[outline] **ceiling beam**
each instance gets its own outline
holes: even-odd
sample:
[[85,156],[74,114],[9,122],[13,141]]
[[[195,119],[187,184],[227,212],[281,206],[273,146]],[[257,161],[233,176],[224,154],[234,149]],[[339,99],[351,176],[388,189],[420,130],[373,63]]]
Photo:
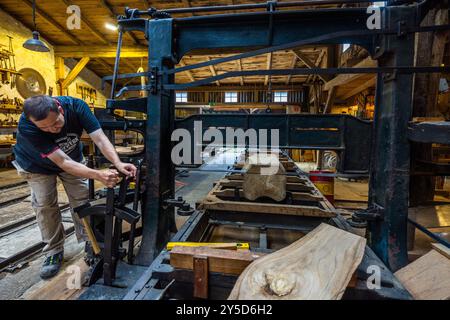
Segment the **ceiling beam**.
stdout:
[[[334,78],[326,83],[323,88],[324,92],[329,90],[334,86],[339,86],[345,84],[346,84],[359,78],[365,74],[340,74]],[[370,56],[365,59],[356,65],[353,67],[355,68],[377,67],[377,62],[376,60],[372,60]]]
[[110,72],[111,72],[111,75],[114,71],[114,67],[107,62],[102,58],[97,58],[95,61],[102,65],[104,67]]
[[[266,68],[267,70],[271,70],[272,66],[272,52],[271,52],[267,54],[267,59]],[[267,75],[265,77],[264,85],[268,85],[270,77],[271,76]]]
[[[290,69],[294,69],[296,65],[298,58],[296,54],[294,52],[293,55],[292,61],[290,67]],[[292,76],[293,75],[288,75],[287,78],[286,83],[284,84],[288,85],[290,83]]]
[[[319,67],[322,62],[322,60],[326,52],[326,50],[322,49],[319,55],[314,64],[316,68]],[[314,81],[314,78],[318,75],[308,75],[307,80],[306,78],[306,83],[309,83]]]
[[[187,70],[183,72],[187,75],[191,82],[194,82],[195,80],[195,79],[191,71],[189,70]],[[180,67],[182,67],[186,66],[182,59],[181,59],[179,63]]]
[[[95,27],[84,17],[86,16],[82,14],[81,16],[81,20],[93,35],[94,35],[101,41],[105,44],[109,44],[109,42],[102,33],[99,32],[96,27]],[[63,2],[68,6],[69,6],[73,5],[72,1],[66,0],[60,0]]]
[[90,58],[89,57],[85,57],[81,59],[69,73],[65,79],[63,81],[61,85],[62,89],[63,90],[69,86],[75,79],[87,64],[89,62]]
[[[81,43],[77,38],[68,32],[67,33],[67,29],[62,26],[45,12],[36,5],[36,14],[46,21],[48,23],[57,29],[74,43],[78,45],[82,44]],[[20,0],[32,10],[33,4],[30,0]]]
[[374,77],[367,81],[366,81],[361,85],[357,87],[340,97],[342,100],[346,100],[351,97],[367,89],[376,85],[376,76],[374,76]]
[[[216,77],[214,76],[217,76],[217,73],[215,68],[214,65],[210,65],[209,68],[212,75],[212,76]],[[220,81],[215,81],[216,85],[219,86],[220,86]],[[211,61],[211,59],[208,55],[207,60],[207,61]]]
[[[297,57],[309,68],[315,68],[316,66],[316,64],[312,61],[304,54],[302,53],[300,49],[295,49],[293,50],[292,50]],[[318,75],[318,77],[322,79],[325,83],[330,80],[331,76],[329,75]]]
[[[237,59],[236,61],[238,69],[238,71],[243,71],[242,65],[242,61],[241,59]],[[240,78],[240,85],[243,86],[245,85],[244,78],[242,75]]]
[[[94,58],[116,58],[116,47],[111,45],[112,46],[97,46],[55,46],[55,55],[62,56],[60,57],[75,58],[89,57]],[[122,46],[120,58],[127,58],[148,57],[148,47],[140,46]]]

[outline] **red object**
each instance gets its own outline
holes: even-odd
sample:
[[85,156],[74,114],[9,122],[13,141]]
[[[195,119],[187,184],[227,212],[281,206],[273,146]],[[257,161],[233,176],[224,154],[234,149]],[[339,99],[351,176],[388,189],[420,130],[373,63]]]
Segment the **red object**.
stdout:
[[322,170],[324,171],[318,170],[314,171],[310,171],[310,179],[323,195],[333,204],[334,202],[334,177],[332,176],[318,176],[312,174],[319,174],[323,173],[328,174],[334,174],[334,172],[330,171]]

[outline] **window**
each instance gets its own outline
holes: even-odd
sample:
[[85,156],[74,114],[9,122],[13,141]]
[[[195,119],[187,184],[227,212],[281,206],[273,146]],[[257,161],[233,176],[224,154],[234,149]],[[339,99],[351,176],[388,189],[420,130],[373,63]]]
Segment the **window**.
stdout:
[[238,97],[237,92],[225,92],[225,103],[237,103],[238,101]]
[[188,101],[187,92],[177,92],[176,95],[176,102],[183,103],[187,103]]
[[288,92],[284,91],[278,91],[274,92],[274,102],[288,102]]

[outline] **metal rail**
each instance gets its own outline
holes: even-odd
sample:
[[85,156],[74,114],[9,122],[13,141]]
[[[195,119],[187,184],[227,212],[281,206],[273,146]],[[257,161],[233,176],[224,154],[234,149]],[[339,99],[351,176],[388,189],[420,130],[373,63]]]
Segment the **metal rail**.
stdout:
[[[0,261],[0,273],[10,266],[22,261],[36,254],[45,247],[46,244],[44,242],[40,242],[26,248],[23,250],[5,259]],[[75,230],[74,226],[72,226],[65,230],[66,237],[72,235],[75,231]]]
[[427,228],[413,220],[409,218],[408,217],[408,222],[415,226],[418,229],[427,235],[434,240],[450,249],[450,242],[436,234],[428,230]]
[[[328,5],[363,4],[371,2],[366,0],[307,0],[303,1],[284,2],[280,3],[275,1],[269,1],[265,3],[247,4],[228,5],[224,5],[201,7],[177,8],[161,10],[163,12],[171,14],[193,13],[206,12],[222,12],[227,11],[250,10],[260,9],[275,10],[278,8],[303,7],[307,6]],[[154,12],[152,7],[147,10],[135,10],[127,9],[126,14],[130,16],[139,16],[148,15],[152,16]]]

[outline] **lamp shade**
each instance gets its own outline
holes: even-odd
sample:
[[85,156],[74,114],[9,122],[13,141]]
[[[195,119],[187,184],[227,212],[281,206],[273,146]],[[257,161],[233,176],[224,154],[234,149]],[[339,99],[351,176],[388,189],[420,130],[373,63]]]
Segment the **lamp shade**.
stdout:
[[40,52],[49,52],[50,50],[45,44],[45,43],[40,40],[39,37],[39,32],[37,31],[33,31],[32,34],[33,34],[33,38],[29,39],[25,42],[24,41],[23,47],[29,50]]

